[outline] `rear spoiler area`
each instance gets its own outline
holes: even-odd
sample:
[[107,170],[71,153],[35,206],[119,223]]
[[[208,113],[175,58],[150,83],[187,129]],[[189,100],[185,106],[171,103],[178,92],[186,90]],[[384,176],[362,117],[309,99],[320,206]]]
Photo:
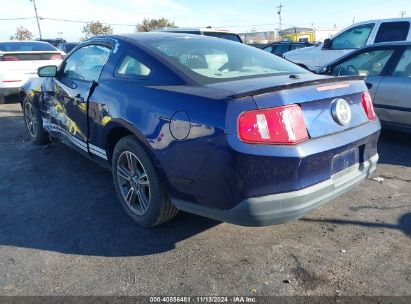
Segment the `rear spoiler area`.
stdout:
[[331,77],[327,78],[304,81],[299,81],[270,87],[254,90],[249,91],[231,95],[226,98],[229,99],[235,99],[245,97],[265,94],[283,90],[292,89],[309,86],[317,86],[317,91],[323,91],[336,89],[350,86],[349,81],[361,81],[366,78],[363,76],[341,76],[339,77]]

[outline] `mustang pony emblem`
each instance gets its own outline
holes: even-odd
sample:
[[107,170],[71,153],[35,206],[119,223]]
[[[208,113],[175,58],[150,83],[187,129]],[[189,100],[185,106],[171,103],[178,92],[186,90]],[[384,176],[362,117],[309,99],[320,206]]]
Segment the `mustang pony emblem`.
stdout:
[[332,102],[332,110],[331,108],[332,115],[335,121],[339,124],[343,126],[348,125],[351,120],[352,115],[350,107],[348,103],[345,99],[340,98],[336,99]]

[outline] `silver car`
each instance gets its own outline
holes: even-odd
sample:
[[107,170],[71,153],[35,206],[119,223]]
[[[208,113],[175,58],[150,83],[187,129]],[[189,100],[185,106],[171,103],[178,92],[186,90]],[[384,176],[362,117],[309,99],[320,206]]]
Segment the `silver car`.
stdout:
[[323,74],[338,76],[346,75],[357,76],[364,76],[374,103],[375,110],[384,128],[392,128],[404,131],[411,132],[411,43],[409,42],[375,44],[365,47],[347,55],[320,69],[316,72]]

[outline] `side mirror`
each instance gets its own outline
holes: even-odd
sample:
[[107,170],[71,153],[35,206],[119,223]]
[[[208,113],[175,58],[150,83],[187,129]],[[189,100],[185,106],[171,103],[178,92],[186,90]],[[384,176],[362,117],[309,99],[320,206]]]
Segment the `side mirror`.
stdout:
[[323,45],[323,49],[329,50],[330,48],[331,50],[331,39],[328,38],[324,40]]
[[38,68],[38,76],[41,77],[55,77],[57,73],[57,66],[53,65],[49,65],[51,66],[45,66]]

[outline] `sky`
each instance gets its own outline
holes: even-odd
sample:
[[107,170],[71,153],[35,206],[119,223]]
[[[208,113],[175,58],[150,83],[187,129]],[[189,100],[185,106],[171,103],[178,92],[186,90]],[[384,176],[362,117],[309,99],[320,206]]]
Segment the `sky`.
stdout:
[[[304,27],[337,28],[342,29],[356,22],[375,19],[396,18],[400,17],[400,12],[405,10],[405,17],[411,17],[411,0],[397,0],[393,1],[379,0],[252,0],[120,0],[36,0],[38,15],[45,18],[65,19],[88,22],[97,20],[106,23],[127,25],[112,25],[115,34],[135,32],[135,25],[145,18],[159,18],[164,17],[175,22],[178,27],[196,27],[211,26],[241,32],[273,30],[279,27],[279,21],[276,7],[282,4],[282,18],[283,28],[297,26]],[[17,27],[21,25],[32,31],[35,38],[39,36],[35,19],[7,20],[2,19],[23,18],[35,17],[33,3],[29,0],[14,0],[7,3],[0,12],[0,40],[7,40],[14,34]],[[42,19],[40,23],[43,38],[53,38],[62,37],[69,41],[78,41],[82,36],[82,30],[84,23],[56,21]]]

